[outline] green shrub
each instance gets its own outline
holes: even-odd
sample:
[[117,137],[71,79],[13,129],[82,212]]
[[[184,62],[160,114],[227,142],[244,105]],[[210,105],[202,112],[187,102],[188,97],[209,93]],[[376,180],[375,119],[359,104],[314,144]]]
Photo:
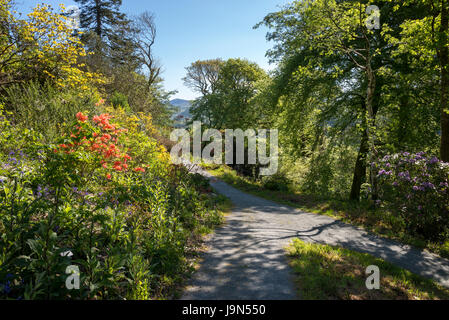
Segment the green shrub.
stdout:
[[111,104],[116,108],[120,107],[124,108],[127,112],[131,112],[131,109],[128,101],[128,97],[125,95],[118,92],[114,92],[110,99],[111,100]]
[[[41,140],[34,130],[24,129],[12,125],[0,111],[0,299],[143,299],[167,297],[179,276],[190,268],[186,262],[187,248],[191,247],[191,237],[219,222],[219,213],[210,197],[201,192],[204,182],[188,173],[184,168],[170,165],[168,153],[143,131],[138,118],[121,113],[97,116],[91,122],[86,115],[79,113],[76,121],[66,127],[66,132],[51,143]],[[80,290],[68,290],[65,284],[68,266],[76,266],[80,272]],[[4,143],[6,139],[20,143]]]
[[21,85],[14,85],[6,89],[5,94],[1,97],[7,110],[13,112],[11,120],[15,125],[24,128],[31,129],[43,135],[47,142],[51,142],[63,132],[63,123],[74,121],[75,115],[79,112],[87,112],[91,113],[95,112],[96,108],[95,104],[99,99],[95,92],[88,92],[75,89],[60,89],[48,84],[42,85],[36,82],[31,82]]
[[263,177],[262,180],[262,186],[266,189],[273,191],[276,191],[287,192],[290,190],[292,182],[284,175],[279,173],[278,174],[271,176]]
[[409,234],[433,241],[443,241],[448,239],[449,235],[449,164],[441,161],[435,157],[428,157],[424,152],[413,154],[405,152],[386,156],[377,164],[380,198],[377,204],[385,206],[401,218]]

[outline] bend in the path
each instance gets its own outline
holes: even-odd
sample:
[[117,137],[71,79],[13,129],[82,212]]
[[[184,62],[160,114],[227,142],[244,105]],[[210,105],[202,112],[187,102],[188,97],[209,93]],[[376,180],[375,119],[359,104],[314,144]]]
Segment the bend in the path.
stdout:
[[217,230],[208,243],[210,251],[206,253],[200,269],[195,275],[183,299],[219,299],[223,300],[242,299],[296,299],[291,272],[287,264],[284,249],[293,238],[299,238],[305,241],[341,246],[350,249],[371,254],[415,273],[434,280],[444,286],[449,288],[449,260],[421,250],[373,235],[365,231],[329,217],[303,212],[297,209],[247,194],[213,178],[205,172],[200,172],[212,180],[212,186],[217,192],[230,198],[235,206],[225,226]]

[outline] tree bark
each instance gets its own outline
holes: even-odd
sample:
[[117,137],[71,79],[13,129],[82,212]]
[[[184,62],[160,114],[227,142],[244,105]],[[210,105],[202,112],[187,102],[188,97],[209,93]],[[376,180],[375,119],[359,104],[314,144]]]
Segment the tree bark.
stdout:
[[353,180],[350,197],[350,200],[360,201],[361,188],[362,184],[366,182],[366,159],[368,152],[368,137],[366,131],[364,131],[362,137],[360,145],[359,152],[354,171],[354,175]]
[[367,119],[367,124],[366,133],[368,138],[369,152],[369,157],[370,177],[372,192],[372,199],[377,201],[378,195],[377,188],[377,184],[376,180],[377,174],[371,164],[376,161],[375,136],[374,137],[375,122],[374,99],[376,88],[376,77],[371,65],[371,58],[369,55],[367,61],[366,73],[368,85],[367,86],[366,107],[368,112]]
[[449,12],[447,6],[447,1],[443,1],[441,14],[440,39],[439,47],[440,47],[439,54],[441,69],[441,138],[440,157],[442,161],[449,162],[449,114],[445,111],[449,111],[448,103],[449,97],[449,53],[447,35],[449,28]]
[[96,21],[95,32],[101,39],[102,35],[102,29],[101,10],[101,4],[100,0],[96,0],[95,3],[95,7],[96,13],[95,11],[96,17]]

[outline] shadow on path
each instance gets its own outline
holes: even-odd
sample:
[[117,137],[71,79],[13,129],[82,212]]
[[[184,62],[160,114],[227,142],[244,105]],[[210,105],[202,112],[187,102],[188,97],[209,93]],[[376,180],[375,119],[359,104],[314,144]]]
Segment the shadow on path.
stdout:
[[[230,198],[235,207],[227,219],[227,224],[219,229],[207,242],[208,250],[199,270],[194,276],[182,299],[205,300],[289,300],[297,298],[293,282],[293,277],[287,261],[284,249],[294,237],[308,242],[335,245],[374,255],[422,276],[433,279],[445,287],[449,287],[449,261],[432,254],[386,239],[378,237],[360,229],[329,217],[302,212],[300,210],[247,194],[213,178],[211,184],[217,192]],[[204,175],[210,178],[209,173],[198,170]]]

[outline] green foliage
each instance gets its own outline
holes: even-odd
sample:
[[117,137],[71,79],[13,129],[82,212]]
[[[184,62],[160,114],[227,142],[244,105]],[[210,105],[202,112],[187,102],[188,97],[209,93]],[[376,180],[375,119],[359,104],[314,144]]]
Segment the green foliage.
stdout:
[[[146,132],[151,129],[137,118],[118,112],[113,120],[108,116],[94,117],[92,122],[81,113],[77,114],[77,120],[67,127],[64,135],[49,144],[41,140],[34,130],[12,126],[3,112],[0,116],[0,232],[0,298],[6,299],[143,299],[167,297],[182,273],[188,271],[186,260],[187,246],[193,234],[202,233],[221,221],[218,201],[213,200],[204,189],[205,183],[181,167],[173,167],[168,163],[169,155]],[[79,267],[81,278],[80,290],[69,291],[65,286],[67,266]]]
[[[279,128],[282,154],[283,171],[290,170],[289,175],[296,176],[295,181],[303,191],[323,195],[347,196],[352,189],[351,198],[358,199],[358,192],[363,184],[376,175],[366,163],[374,161],[378,154],[383,152],[414,151],[425,150],[433,154],[438,154],[439,141],[444,134],[445,125],[441,126],[440,97],[438,90],[440,79],[435,52],[429,47],[431,40],[429,22],[431,15],[426,1],[409,1],[399,5],[387,0],[379,3],[381,30],[368,29],[365,23],[368,17],[365,11],[368,3],[364,1],[321,1],[293,1],[281,10],[267,15],[257,27],[263,24],[271,29],[266,38],[274,42],[274,47],[267,54],[278,65],[271,80],[265,83],[255,100],[264,105],[260,117],[268,119],[271,126]],[[424,24],[424,33],[416,33],[420,29],[418,21]],[[435,27],[439,26],[438,18]]]
[[275,191],[288,192],[291,186],[291,182],[288,178],[281,174],[276,174],[278,175],[269,176],[262,178],[262,186],[267,189],[270,190]]
[[[11,11],[12,1],[8,0],[0,0],[1,33],[0,38],[0,89],[15,83],[27,82],[33,80],[41,82],[51,82],[61,88],[77,88],[87,90],[91,87],[103,81],[99,75],[89,72],[80,60],[88,54],[79,39],[68,26],[66,18],[60,14],[54,12],[50,5],[38,4],[26,18],[19,18]],[[60,7],[64,12],[64,6]]]
[[12,121],[16,125],[20,127],[31,129],[42,134],[49,143],[62,133],[63,125],[65,122],[69,122],[75,119],[74,115],[80,112],[94,112],[95,108],[95,104],[98,100],[98,95],[95,91],[91,92],[85,90],[66,88],[68,89],[59,89],[48,83],[41,85],[36,82],[28,82],[30,83],[13,85],[6,89],[4,96],[0,99],[4,101],[5,108],[13,113]]
[[378,165],[381,201],[377,202],[379,205],[383,204],[399,215],[410,234],[422,237],[427,240],[443,241],[449,237],[449,164],[440,161],[436,157],[428,158],[424,153],[412,154],[406,152],[401,154],[389,155],[380,161]]
[[263,70],[256,64],[243,59],[229,59],[224,61],[218,60],[198,61],[194,63],[187,69],[188,73],[185,82],[203,95],[194,102],[191,110],[194,120],[198,120],[203,121],[205,125],[218,129],[235,129],[239,128],[245,130],[252,127],[257,121],[258,117],[255,104],[251,102],[257,92],[257,87],[259,82],[264,80],[267,76]]
[[87,30],[95,32],[100,37],[112,38],[114,33],[116,32],[116,27],[125,26],[129,23],[124,13],[120,12],[121,0],[101,0],[97,1],[89,0],[74,0],[81,5],[81,27]]
[[116,108],[120,107],[124,108],[127,112],[131,112],[130,107],[128,101],[128,97],[123,94],[119,93],[120,92],[116,92],[112,95],[111,100],[111,104]]

